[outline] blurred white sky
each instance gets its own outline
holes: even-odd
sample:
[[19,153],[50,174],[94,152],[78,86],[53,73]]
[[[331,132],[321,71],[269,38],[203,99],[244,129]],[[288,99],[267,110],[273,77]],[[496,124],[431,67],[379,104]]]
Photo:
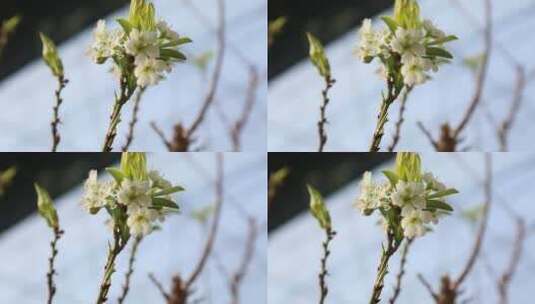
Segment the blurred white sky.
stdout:
[[[423,153],[422,158],[424,168],[434,173],[449,186],[457,188],[461,193],[450,200],[455,210],[453,215],[443,220],[436,226],[435,231],[414,242],[409,255],[399,303],[427,303],[431,301],[429,294],[416,278],[417,273],[422,273],[436,287],[442,274],[450,273],[455,276],[459,274],[473,245],[475,228],[462,218],[461,212],[483,202],[484,155],[480,153],[441,154],[437,153]],[[332,252],[328,263],[331,274],[328,278],[329,294],[326,303],[368,303],[378,261],[383,234],[375,216],[363,217],[352,205],[358,194],[358,180],[326,199],[327,205],[331,212],[334,228],[338,233],[332,244]],[[319,292],[317,281],[322,242],[325,235],[307,211],[269,235],[268,252],[268,291],[270,304],[305,304],[317,302]],[[515,231],[513,220],[501,205],[506,204],[531,225],[535,224],[535,207],[533,203],[534,191],[531,183],[535,177],[535,153],[503,153],[494,155],[494,204],[491,210],[487,235],[484,240],[483,249],[485,257],[499,275],[506,266],[512,247]],[[532,225],[525,245],[524,254],[510,290],[510,303],[532,303],[531,291],[534,282],[535,262],[531,253],[535,250],[535,239]],[[471,303],[496,303],[495,283],[480,260],[466,282],[464,298],[472,298]],[[390,271],[385,284],[383,299],[388,299],[391,294],[395,276],[399,268],[399,252],[391,260]],[[380,171],[394,164],[390,163],[374,171],[374,176],[380,179]]]
[[[205,233],[200,225],[190,217],[192,211],[214,202],[215,155],[210,153],[180,154],[149,154],[149,166],[158,169],[171,181],[184,186],[187,190],[177,195],[183,214],[169,217],[162,226],[162,230],[152,234],[141,243],[129,294],[126,303],[163,303],[161,296],[147,276],[152,271],[166,287],[170,286],[172,276],[178,272],[186,276],[190,274],[194,263],[198,258],[205,239]],[[264,154],[241,153],[227,153],[225,157],[225,169],[224,186],[225,196],[219,232],[215,242],[215,251],[219,260],[225,263],[228,271],[234,271],[240,262],[247,234],[246,214],[256,218],[260,226],[253,259],[247,275],[244,280],[241,294],[243,303],[266,303],[266,210],[266,158]],[[90,216],[83,211],[79,204],[82,192],[81,186],[56,200],[61,224],[66,233],[59,243],[59,254],[57,260],[57,270],[59,274],[56,279],[58,289],[56,303],[89,303],[95,300],[107,251],[107,243],[111,236],[104,224],[105,218],[103,211],[97,216]],[[40,217],[34,214],[0,236],[0,260],[4,261],[0,270],[0,303],[15,303],[32,304],[43,303],[46,298],[46,282],[45,277],[51,232]],[[224,303],[230,300],[225,278],[217,268],[213,260],[209,260],[207,268],[196,285],[197,296],[206,298],[207,303]],[[122,285],[124,273],[129,252],[129,247],[119,258],[118,271],[114,276],[110,299],[115,301]]]
[[[260,85],[257,91],[257,101],[243,135],[242,149],[246,151],[266,151],[266,93],[265,72],[267,68],[266,35],[266,20],[267,0],[226,0],[228,45],[219,89],[216,98],[217,105],[209,113],[207,121],[200,130],[197,143],[209,151],[228,151],[232,149],[226,126],[220,117],[225,116],[232,122],[238,118],[243,108],[248,82],[248,68],[243,59],[256,66],[260,74]],[[96,65],[85,55],[92,38],[92,28],[75,36],[58,49],[65,65],[66,76],[70,81],[64,92],[64,103],[61,109],[62,124],[60,128],[62,138],[59,151],[100,151],[107,126],[117,84],[113,76],[108,71],[109,67]],[[36,60],[0,84],[0,127],[3,135],[0,139],[0,151],[49,151],[51,144],[50,126],[56,82],[42,60]],[[147,151],[164,151],[165,147],[149,125],[150,121],[156,121],[170,139],[173,125],[180,121],[189,125],[197,114],[207,89],[209,76],[213,67],[213,61],[205,76],[192,64],[179,64],[166,80],[156,87],[148,89],[140,105],[140,114],[132,149]],[[208,51],[216,52],[216,38],[213,30],[217,19],[215,0],[155,0],[155,4],[158,16],[166,20],[179,34],[191,37],[195,42],[183,48],[192,59]],[[132,106],[126,106],[115,146],[118,150],[124,143]],[[126,14],[126,9],[106,19],[110,26],[116,17]]]
[[[476,25],[449,1],[420,1],[424,17],[430,18],[445,32],[457,35],[461,40],[448,44],[456,59],[452,65],[446,66],[433,76],[435,80],[416,88],[409,98],[400,142],[397,148],[401,150],[428,151],[434,149],[417,126],[417,121],[422,121],[437,137],[440,124],[447,122],[458,124],[474,91],[473,75],[462,64],[464,58],[483,53],[483,45],[480,26]],[[532,33],[535,28],[535,2],[531,0],[500,1],[493,0],[495,40],[502,47],[495,47],[492,54],[482,104],[465,132],[464,147],[470,147],[475,151],[497,151],[499,147],[488,117],[490,112],[499,123],[504,119],[510,106],[515,77],[515,71],[503,49],[507,50],[529,72],[535,70],[535,63],[533,59],[534,43]],[[326,113],[329,123],[327,127],[328,140],[326,151],[368,151],[376,120],[383,83],[376,74],[377,64],[364,65],[352,54],[357,41],[356,29],[326,47],[333,75],[337,81],[330,93],[332,97]],[[320,93],[324,85],[310,61],[306,59],[275,79],[270,80],[268,101],[268,150],[273,151],[316,151],[318,144],[316,124],[319,117]],[[510,149],[515,152],[532,149],[527,134],[535,134],[535,127],[531,118],[535,108],[532,85],[528,84],[524,102],[510,136]],[[474,18],[476,23],[483,24],[483,1],[458,0]],[[390,118],[383,141],[383,147],[387,147],[392,141],[394,126],[399,110],[399,103],[395,103],[390,110]],[[375,25],[383,25],[382,21],[376,20]]]

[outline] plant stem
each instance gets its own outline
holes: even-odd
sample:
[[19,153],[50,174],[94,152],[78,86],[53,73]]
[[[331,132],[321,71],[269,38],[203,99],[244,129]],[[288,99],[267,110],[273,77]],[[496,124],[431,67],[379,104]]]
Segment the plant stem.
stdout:
[[104,273],[100,287],[99,293],[97,299],[96,304],[102,304],[106,303],[109,290],[111,286],[111,282],[112,276],[115,271],[115,261],[117,257],[124,248],[127,242],[122,242],[118,229],[115,229],[114,234],[114,242],[113,247],[109,248],[107,260],[104,269]]
[[138,249],[140,242],[141,244],[142,237],[136,237],[133,244],[128,264],[128,269],[125,275],[125,281],[123,287],[122,292],[118,299],[118,304],[120,304],[124,303],[126,297],[129,291],[130,287],[130,280],[132,275],[134,271],[134,267],[135,259]]
[[328,96],[328,92],[335,82],[336,81],[329,76],[325,76],[325,87],[322,91],[322,95],[323,101],[320,107],[320,119],[317,125],[318,125],[319,145],[318,152],[323,152],[324,147],[327,141],[327,136],[325,130],[325,124],[328,123],[326,116],[326,108],[330,100]]
[[47,304],[51,304],[54,296],[56,292],[56,286],[54,282],[53,278],[56,273],[55,268],[55,260],[58,254],[57,245],[58,242],[64,232],[57,227],[53,230],[54,234],[54,240],[50,243],[51,249],[51,255],[49,259],[49,270],[46,276],[47,278],[48,291],[48,295]]
[[325,300],[328,293],[328,288],[325,279],[328,274],[327,267],[327,260],[330,254],[329,245],[332,240],[337,233],[330,228],[325,230],[326,236],[326,240],[322,243],[323,251],[323,255],[321,259],[321,270],[318,276],[319,277],[320,293],[320,299],[318,303],[323,304]]
[[396,90],[394,83],[389,79],[387,85],[388,86],[387,91],[387,96],[383,96],[377,123],[373,136],[371,145],[370,146],[370,152],[379,152],[380,148],[381,141],[384,134],[384,127],[388,119],[388,112],[389,108],[392,104],[398,97],[401,91]]
[[395,253],[399,247],[401,242],[395,240],[394,235],[388,232],[387,241],[387,248],[385,249],[383,244],[382,252],[379,265],[377,271],[376,278],[373,287],[372,294],[369,304],[376,304],[380,302],[381,295],[384,285],[384,280],[388,271],[388,264],[390,259]]
[[121,83],[120,94],[115,98],[115,102],[112,113],[110,117],[110,122],[103,146],[102,151],[105,152],[111,152],[114,140],[117,134],[117,129],[118,125],[121,121],[120,116],[122,108],[128,101],[132,95],[135,90],[129,91],[126,78],[122,76]]
[[59,118],[59,109],[63,101],[61,94],[62,91],[65,87],[68,82],[69,81],[62,76],[57,77],[58,83],[58,87],[55,92],[56,103],[53,108],[53,119],[51,123],[52,137],[53,141],[52,148],[52,152],[56,152],[61,139],[58,130],[58,126],[61,122]]

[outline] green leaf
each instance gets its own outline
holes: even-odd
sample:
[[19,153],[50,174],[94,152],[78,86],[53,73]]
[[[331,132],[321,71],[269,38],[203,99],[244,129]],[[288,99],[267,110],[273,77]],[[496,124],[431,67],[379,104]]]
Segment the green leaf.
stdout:
[[179,39],[165,43],[166,44],[161,45],[162,48],[174,47],[190,43],[194,42],[189,38],[187,37],[180,37]]
[[426,51],[426,55],[429,56],[436,57],[440,57],[444,58],[453,59],[453,55],[444,49],[443,48],[435,47],[427,47]]
[[154,197],[167,195],[172,194],[178,192],[184,191],[185,190],[183,187],[179,186],[173,186],[175,187],[168,188],[161,191],[157,192],[153,195]]
[[111,167],[104,169],[115,179],[116,183],[120,185],[124,179],[125,177],[124,173],[119,169],[117,168]]
[[395,33],[399,25],[397,23],[394,19],[388,16],[382,16],[381,18],[389,28],[392,33]]
[[51,70],[54,76],[59,77],[64,77],[63,65],[58,53],[56,46],[52,40],[43,33],[39,33],[42,43],[42,53],[43,59],[48,66]]
[[396,173],[388,170],[381,171],[389,180],[392,186],[394,186],[398,183],[399,179],[399,178]]
[[443,38],[434,40],[433,42],[429,43],[429,45],[437,45],[442,44],[453,41],[460,39],[456,36],[454,35],[450,35]]
[[127,35],[130,33],[133,28],[133,25],[127,20],[123,18],[119,18],[115,20],[120,24],[124,31]]
[[451,188],[446,190],[436,192],[428,196],[428,199],[432,199],[439,198],[446,196],[447,196],[459,193],[456,189]]
[[432,209],[437,209],[444,210],[452,212],[453,210],[453,208],[448,204],[442,201],[438,200],[434,200],[430,199],[432,200],[427,200],[427,208]]
[[185,61],[187,59],[185,55],[179,51],[172,49],[161,49],[160,51],[160,55],[161,57],[166,59],[168,58],[172,58],[177,59],[181,61]]
[[398,152],[396,159],[396,169],[395,171],[399,179],[405,181],[421,181],[421,161],[420,157],[417,153],[407,152]]
[[309,185],[307,185],[308,192],[310,196],[310,210],[312,214],[318,222],[321,228],[326,229],[331,229],[331,220],[330,215],[324,203],[323,197],[316,189]]
[[153,198],[152,201],[153,207],[157,209],[167,208],[176,210],[180,210],[180,208],[176,203],[171,200],[170,200],[163,198]]
[[308,39],[309,45],[309,55],[312,62],[317,68],[320,75],[324,77],[331,77],[330,65],[323,46],[319,40],[314,36],[308,32],[306,34]]
[[51,198],[49,194],[45,189],[41,187],[36,183],[34,184],[37,195],[37,201],[38,213],[44,218],[50,228],[56,229],[59,227],[59,223],[57,213]]

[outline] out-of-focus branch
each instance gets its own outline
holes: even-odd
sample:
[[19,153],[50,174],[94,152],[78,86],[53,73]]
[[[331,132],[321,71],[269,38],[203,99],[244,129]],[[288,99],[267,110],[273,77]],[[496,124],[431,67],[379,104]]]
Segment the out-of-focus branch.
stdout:
[[131,121],[129,123],[129,128],[127,136],[125,145],[121,148],[123,152],[129,151],[128,150],[133,140],[134,136],[134,132],[135,126],[138,121],[139,105],[142,97],[146,89],[145,87],[141,87],[137,92],[134,97],[134,104]]
[[[461,134],[471,120],[478,106],[480,105],[487,76],[489,61],[492,52],[493,42],[493,31],[492,8],[491,0],[485,0],[485,17],[484,40],[484,55],[477,74],[474,94],[458,125],[453,127],[448,123],[443,124],[439,140],[434,140],[428,131],[424,133],[430,140],[436,150],[440,152],[454,152],[458,150],[458,146],[461,141]],[[420,126],[421,131],[426,130]]]
[[406,108],[406,104],[409,95],[412,90],[412,87],[407,87],[404,91],[401,97],[400,104],[399,116],[395,126],[396,126],[392,144],[389,146],[388,150],[389,152],[393,152],[397,145],[399,141],[401,132],[402,125],[404,121],[404,113]]
[[117,303],[120,304],[124,303],[125,300],[128,293],[130,289],[130,283],[132,274],[133,275],[134,271],[134,267],[135,259],[138,249],[139,245],[142,241],[142,237],[136,237],[132,246],[132,248],[130,256],[128,263],[128,269],[125,275],[125,280],[121,294],[118,299]]
[[526,237],[526,225],[522,218],[516,218],[516,235],[511,256],[507,267],[502,274],[497,282],[499,294],[499,304],[508,304],[509,302],[508,292],[510,284],[517,270],[523,253],[524,245]]
[[255,66],[251,65],[249,67],[249,80],[244,107],[240,116],[231,128],[230,131],[234,151],[241,151],[241,136],[243,132],[243,129],[247,123],[252,112],[252,110],[256,101],[256,92],[259,82],[259,77],[258,72]]
[[248,218],[248,234],[240,264],[238,268],[232,276],[230,277],[229,288],[231,292],[231,304],[240,304],[240,297],[239,293],[243,280],[246,275],[251,262],[254,255],[255,247],[256,239],[257,241],[258,231],[257,224],[254,218]]
[[400,263],[400,268],[398,273],[396,277],[396,284],[395,284],[393,296],[390,298],[389,302],[390,304],[394,304],[397,300],[401,292],[401,290],[402,280],[405,273],[405,267],[410,247],[413,241],[413,239],[408,239],[406,243],[402,252]]
[[181,123],[175,125],[174,136],[172,141],[168,141],[165,137],[164,133],[153,123],[151,125],[154,130],[163,141],[167,148],[172,152],[186,152],[190,150],[191,146],[195,139],[194,137],[195,133],[204,121],[208,112],[209,108],[213,105],[221,77],[225,55],[226,47],[226,25],[225,0],[217,0],[218,23],[217,32],[217,36],[218,48],[213,72],[211,78],[210,84],[199,111],[192,123],[188,128]]
[[514,123],[521,106],[526,85],[526,72],[522,66],[518,65],[516,68],[516,83],[515,88],[513,94],[513,98],[511,102],[511,106],[508,114],[499,127],[497,131],[498,137],[500,144],[500,149],[503,153],[508,150],[508,137],[511,129]]

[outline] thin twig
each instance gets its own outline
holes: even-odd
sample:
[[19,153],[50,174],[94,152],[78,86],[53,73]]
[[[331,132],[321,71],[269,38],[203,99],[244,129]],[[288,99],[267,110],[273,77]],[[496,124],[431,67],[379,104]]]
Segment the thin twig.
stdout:
[[377,124],[375,129],[369,151],[372,152],[377,152],[380,150],[380,146],[384,133],[384,127],[388,119],[388,110],[393,103],[398,97],[401,92],[397,90],[393,80],[388,78],[387,85],[387,96],[383,96],[382,101],[379,112]]
[[321,259],[321,268],[320,272],[318,276],[318,280],[320,289],[320,299],[318,303],[323,304],[328,294],[328,287],[326,282],[326,278],[329,273],[327,269],[327,260],[331,253],[329,247],[330,243],[336,235],[336,232],[332,230],[332,228],[325,229],[326,237],[325,241],[322,244],[323,251],[323,255]]
[[151,127],[159,137],[168,149],[170,152],[172,149],[172,144],[167,140],[165,135],[163,131],[159,128],[155,122],[154,121],[150,123],[150,125]]
[[438,150],[438,144],[434,139],[430,131],[425,127],[421,121],[419,121],[418,120],[417,125],[427,138],[436,150]]
[[54,236],[53,240],[50,244],[51,250],[51,255],[49,258],[49,268],[48,272],[46,276],[47,278],[48,294],[47,303],[52,304],[56,291],[56,286],[54,280],[54,275],[57,274],[55,267],[55,260],[57,256],[58,252],[57,248],[57,244],[62,235],[63,235],[64,231],[60,230],[58,226],[53,230]]
[[389,302],[390,304],[394,304],[397,300],[401,292],[401,286],[403,277],[405,273],[405,267],[410,247],[414,239],[408,239],[406,243],[402,252],[400,263],[400,268],[396,278],[396,284],[394,288],[394,292],[392,297],[390,298]]
[[483,214],[481,222],[476,237],[474,245],[468,260],[465,266],[457,279],[453,283],[453,289],[457,290],[472,270],[479,255],[481,250],[483,240],[486,232],[488,220],[492,203],[492,184],[493,180],[492,175],[492,156],[488,152],[485,156],[485,168],[486,172],[485,174],[484,191],[485,201]]
[[159,280],[158,281],[154,275],[155,274],[149,273],[149,275],[148,276],[151,281],[156,287],[167,302],[168,301],[170,300],[170,296],[165,290],[163,287],[163,286]]
[[525,238],[526,240],[526,224],[521,218],[517,218],[516,222],[516,226],[517,230],[512,252],[507,268],[505,269],[498,282],[499,300],[499,304],[509,304],[508,291],[509,287],[512,280],[518,268],[523,253]]
[[384,285],[384,280],[388,271],[388,264],[390,259],[395,253],[398,249],[401,243],[401,242],[396,241],[395,237],[392,232],[389,231],[387,235],[387,240],[386,249],[383,244],[383,247],[381,252],[381,256],[377,272],[372,291],[372,294],[369,303],[374,304],[380,303],[381,299],[381,295]]
[[120,83],[120,93],[116,96],[115,101],[112,112],[110,116],[110,121],[103,145],[102,152],[111,152],[113,148],[112,146],[117,134],[117,129],[119,124],[121,120],[121,111],[124,105],[126,104],[133,94],[135,90],[130,90],[128,87],[128,81],[126,77],[122,75]]
[[486,21],[484,33],[485,48],[484,55],[479,71],[476,81],[476,88],[471,101],[459,125],[453,130],[453,138],[457,139],[462,131],[468,124],[481,100],[482,96],[487,73],[489,60],[491,55],[493,34],[492,7],[491,0],[485,0],[485,15]]
[[404,121],[404,114],[406,107],[406,103],[408,99],[408,97],[413,88],[411,87],[406,87],[401,97],[400,102],[400,107],[398,121],[396,122],[396,126],[395,133],[393,137],[393,141],[391,145],[389,146],[388,150],[389,152],[393,152],[397,145],[399,141],[401,132],[401,128]]
[[220,218],[223,201],[223,158],[222,154],[218,153],[217,156],[217,178],[215,186],[215,190],[216,200],[213,220],[201,257],[197,263],[192,273],[186,281],[185,284],[186,290],[190,289],[192,285],[201,273],[202,272],[211,253],[213,248],[219,225]]
[[510,110],[507,116],[503,121],[497,131],[500,144],[500,148],[502,152],[508,151],[508,136],[516,118],[523,100],[523,96],[526,85],[526,74],[524,68],[519,65],[516,68],[516,83],[515,88],[513,93],[513,97]]
[[243,129],[247,123],[250,116],[253,108],[256,101],[256,90],[259,84],[258,73],[257,68],[251,65],[249,68],[249,82],[248,87],[246,93],[246,98],[243,110],[240,116],[231,129],[231,137],[234,151],[241,151],[241,140],[240,140]]
[[129,148],[133,140],[134,136],[134,132],[135,126],[138,121],[139,106],[142,96],[147,88],[143,87],[139,89],[134,97],[134,106],[131,119],[129,123],[129,128],[128,133],[126,138],[126,142],[122,148],[123,153],[124,152],[128,151]]
[[115,261],[117,257],[122,251],[126,245],[126,242],[123,241],[120,235],[120,232],[118,228],[114,228],[114,241],[113,246],[110,246],[106,263],[104,268],[104,272],[96,302],[96,304],[103,304],[107,302],[108,298],[108,293],[111,286],[111,282],[112,276],[115,271]]
[[58,127],[61,122],[59,116],[59,109],[63,101],[61,94],[63,90],[68,82],[69,81],[63,77],[65,76],[60,76],[56,78],[58,82],[58,87],[55,92],[55,96],[56,102],[53,108],[53,119],[51,123],[52,139],[53,140],[52,147],[52,152],[56,152],[61,139],[58,129]]
[[135,258],[138,250],[139,245],[142,241],[142,237],[136,237],[132,246],[132,248],[130,256],[128,263],[128,269],[125,275],[125,279],[123,287],[122,292],[118,299],[118,303],[120,304],[124,303],[125,300],[130,288],[130,284],[131,276],[133,275],[134,269]]
[[328,122],[326,118],[326,107],[328,106],[330,99],[328,95],[329,90],[330,90],[336,81],[334,78],[333,80],[329,74],[324,79],[325,83],[325,87],[322,91],[322,103],[320,107],[320,119],[317,124],[318,126],[319,145],[318,152],[323,152],[325,145],[327,141],[327,135],[325,130],[325,126]]
[[435,301],[438,302],[439,298],[437,293],[435,292],[434,291],[431,285],[425,278],[422,274],[419,273],[418,272],[417,277],[422,284],[428,291]]
[[191,139],[194,133],[204,120],[207,112],[214,100],[218,86],[223,66],[225,51],[225,44],[226,35],[225,22],[225,4],[224,0],[218,0],[217,2],[218,6],[219,22],[217,33],[218,46],[218,50],[215,63],[214,72],[213,72],[210,86],[200,111],[187,131],[187,138]]
[[231,300],[231,304],[240,304],[240,297],[239,293],[242,282],[247,273],[248,268],[251,263],[254,253],[256,240],[258,235],[258,231],[256,222],[254,218],[248,218],[248,234],[241,261],[239,266],[236,272],[231,276],[230,280]]

